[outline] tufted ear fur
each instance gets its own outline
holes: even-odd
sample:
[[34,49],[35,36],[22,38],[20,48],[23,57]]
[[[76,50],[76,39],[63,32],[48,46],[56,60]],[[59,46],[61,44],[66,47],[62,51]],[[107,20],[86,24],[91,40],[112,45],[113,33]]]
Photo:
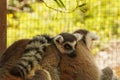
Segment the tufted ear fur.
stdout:
[[77,41],[81,40],[83,37],[83,35],[78,33],[77,33],[72,34],[76,37]]
[[93,32],[89,32],[86,37],[92,38],[90,39],[92,40],[96,40],[100,39],[100,37],[94,33]]
[[59,35],[55,37],[54,40],[55,43],[61,43],[65,40],[64,39],[61,35]]
[[86,35],[86,40],[85,38],[88,49],[89,48],[93,47],[92,46],[93,42],[94,41],[99,39],[99,36],[94,33],[90,32]]

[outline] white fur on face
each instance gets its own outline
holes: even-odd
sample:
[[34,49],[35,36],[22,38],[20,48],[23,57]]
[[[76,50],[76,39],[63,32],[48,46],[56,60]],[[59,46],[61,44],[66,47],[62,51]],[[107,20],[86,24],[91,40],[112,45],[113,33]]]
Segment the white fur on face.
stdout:
[[[64,42],[64,38],[61,35],[58,35],[57,37],[55,37],[54,42],[57,48],[62,54],[69,54],[75,50],[75,46],[77,42],[77,40],[74,41],[72,42],[66,41]],[[71,46],[72,49],[68,50],[67,49],[66,50],[64,46],[65,44],[68,44],[69,46]],[[80,40],[81,39],[81,35],[80,34],[74,34],[76,38],[78,38]],[[60,41],[58,42],[58,41]],[[64,42],[64,43],[63,43]]]
[[[75,46],[77,42],[75,41],[71,42],[67,42],[63,44],[58,44],[56,45],[59,50],[62,54],[68,54],[72,53],[75,49]],[[69,44],[70,45],[72,49],[68,50],[66,50],[64,46],[65,44]]]
[[64,50],[64,54],[65,53],[69,54],[75,50],[75,47],[77,43],[77,41],[72,41],[74,42],[69,42],[63,43],[65,44],[63,45],[68,44],[70,45],[72,49],[71,50],[67,50],[63,47],[65,46],[62,46]]

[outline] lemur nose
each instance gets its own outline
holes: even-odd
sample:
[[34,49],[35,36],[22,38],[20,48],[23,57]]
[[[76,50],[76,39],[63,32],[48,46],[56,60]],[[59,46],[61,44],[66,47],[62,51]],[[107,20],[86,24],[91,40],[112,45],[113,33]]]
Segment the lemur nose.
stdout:
[[69,54],[67,54],[69,57],[74,58],[77,56],[76,51],[74,51]]

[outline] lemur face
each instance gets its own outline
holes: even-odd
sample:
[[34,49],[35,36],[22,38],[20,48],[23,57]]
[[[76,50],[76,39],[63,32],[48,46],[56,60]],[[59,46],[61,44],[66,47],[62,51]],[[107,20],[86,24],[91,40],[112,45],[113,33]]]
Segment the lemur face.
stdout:
[[60,34],[54,38],[54,42],[57,48],[61,53],[69,56],[70,57],[76,57],[76,53],[75,50],[78,39],[79,41],[82,37],[82,35],[80,34],[75,33],[77,34],[64,33],[62,33]]

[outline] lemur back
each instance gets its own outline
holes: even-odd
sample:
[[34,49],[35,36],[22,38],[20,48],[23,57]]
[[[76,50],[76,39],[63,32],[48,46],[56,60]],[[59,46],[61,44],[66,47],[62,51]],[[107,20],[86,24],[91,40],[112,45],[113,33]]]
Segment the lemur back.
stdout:
[[0,80],[22,80],[20,78],[13,76],[10,74],[9,75],[9,70],[13,67],[14,63],[15,65],[18,59],[19,60],[20,57],[22,57],[25,47],[29,42],[31,40],[27,39],[22,39],[20,40],[19,40],[15,42],[10,46],[9,46],[3,54],[0,59]]
[[71,58],[67,56],[62,56],[61,63],[60,62],[61,76],[61,80],[67,80],[69,78],[71,80],[100,80],[100,73],[98,68],[95,63],[92,55],[91,52],[90,52],[82,41],[81,41],[77,43],[76,52],[77,55],[76,58]]
[[[24,54],[16,64],[11,70],[10,73],[13,75],[20,77],[27,76],[25,75],[29,76],[34,75],[34,73],[37,69],[41,69],[41,66],[39,65],[44,57],[46,49],[47,46],[50,45],[51,39],[49,36],[45,35],[38,35],[40,36],[35,36],[28,44],[25,49]],[[26,79],[26,77],[23,78]]]

